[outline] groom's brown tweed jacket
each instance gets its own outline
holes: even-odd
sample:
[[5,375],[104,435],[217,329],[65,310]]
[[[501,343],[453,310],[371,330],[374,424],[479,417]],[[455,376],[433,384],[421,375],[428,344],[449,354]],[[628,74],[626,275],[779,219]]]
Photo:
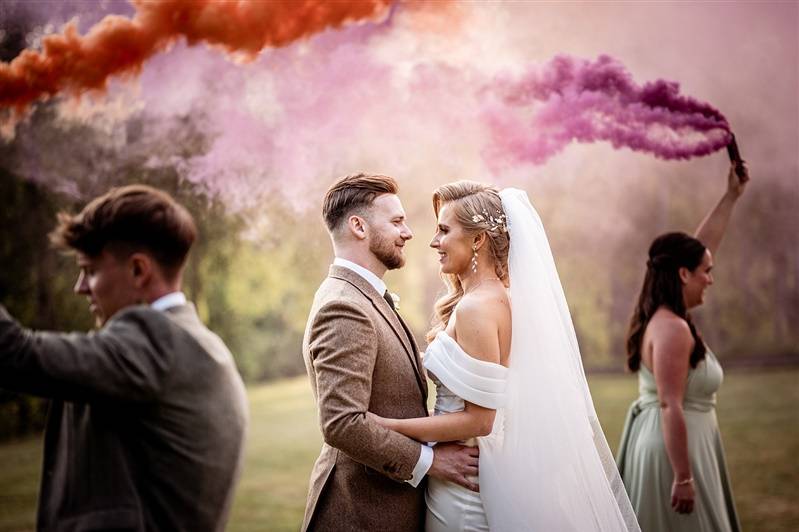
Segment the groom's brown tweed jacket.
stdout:
[[424,514],[424,483],[415,488],[403,481],[410,479],[421,452],[420,444],[400,434],[390,431],[367,419],[365,412],[369,411],[384,417],[405,418],[426,416],[427,387],[415,341],[406,334],[400,319],[383,298],[365,279],[349,269],[333,265],[316,294],[308,320],[303,345],[303,356],[317,403],[324,444],[312,472],[303,526],[303,530],[337,531],[341,530],[405,531],[422,529]]

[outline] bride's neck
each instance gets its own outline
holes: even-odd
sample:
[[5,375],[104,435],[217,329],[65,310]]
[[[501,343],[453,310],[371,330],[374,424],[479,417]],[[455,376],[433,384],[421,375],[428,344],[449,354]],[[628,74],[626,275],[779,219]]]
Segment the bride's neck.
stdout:
[[475,289],[479,285],[485,281],[500,280],[493,272],[488,272],[484,273],[480,272],[476,273],[469,271],[468,273],[461,275],[457,275],[463,289],[464,293],[468,293]]

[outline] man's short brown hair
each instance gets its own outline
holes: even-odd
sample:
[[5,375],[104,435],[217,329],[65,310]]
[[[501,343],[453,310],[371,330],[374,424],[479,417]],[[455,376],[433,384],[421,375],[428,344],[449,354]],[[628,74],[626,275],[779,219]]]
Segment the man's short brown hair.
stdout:
[[395,180],[387,175],[359,173],[345,176],[336,181],[326,192],[323,205],[323,217],[329,230],[333,232],[348,215],[355,211],[368,208],[377,196],[388,193],[395,195],[398,191],[398,186]]
[[167,193],[146,185],[132,185],[114,188],[87,204],[80,213],[74,215],[63,212],[58,214],[58,224],[49,237],[58,248],[82,252],[91,257],[97,257],[106,249],[118,255],[144,250],[150,254],[162,268],[165,274],[171,277],[179,272],[197,235],[196,225],[190,213]]

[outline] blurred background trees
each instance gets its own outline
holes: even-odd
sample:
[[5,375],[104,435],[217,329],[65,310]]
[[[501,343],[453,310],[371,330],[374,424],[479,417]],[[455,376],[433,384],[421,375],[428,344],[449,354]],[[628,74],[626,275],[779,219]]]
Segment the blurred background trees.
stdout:
[[[201,130],[202,112],[156,126],[140,117],[110,131],[84,124],[58,122],[51,107],[42,105],[0,152],[0,300],[21,323],[37,329],[89,330],[93,324],[84,300],[71,292],[77,272],[73,259],[51,249],[47,237],[59,210],[76,212],[91,198],[118,184],[145,183],[167,190],[193,213],[201,233],[185,275],[185,290],[207,324],[223,338],[235,354],[244,377],[251,382],[303,373],[300,345],[308,308],[332,258],[319,210],[322,194],[332,177],[309,186],[307,207],[283,199],[279,190],[250,209],[232,211],[201,186],[182,177],[182,167],[209,144]],[[654,178],[639,190],[620,189],[610,192],[603,181],[589,181],[581,187],[554,180],[528,183],[548,230],[581,343],[585,365],[591,369],[622,369],[627,321],[643,277],[646,250],[653,237],[670,228],[691,231],[724,190],[724,177],[718,174],[697,192],[694,182]],[[724,361],[764,362],[798,355],[799,345],[799,248],[795,231],[798,201],[796,188],[754,172],[754,179],[739,206],[717,260],[716,283],[696,317],[708,342]],[[432,184],[420,190],[412,185],[401,192],[416,236],[409,245],[407,267],[387,274],[388,285],[402,296],[402,309],[420,340],[425,333],[433,303],[442,288],[427,241],[433,222],[428,200]],[[4,392],[0,396],[0,436],[17,435],[41,426],[45,409],[41,401]],[[608,219],[588,219],[575,211],[601,195],[607,203]]]
[[[665,162],[603,144],[573,145],[543,166],[514,168],[488,173],[480,158],[479,147],[453,133],[473,122],[472,109],[445,109],[443,126],[417,113],[393,123],[392,106],[363,117],[352,103],[340,113],[326,113],[338,98],[329,85],[309,83],[319,63],[326,65],[339,56],[302,52],[307,43],[292,51],[281,50],[245,68],[180,45],[149,72],[149,95],[160,110],[127,107],[123,88],[74,113],[69,100],[39,104],[8,138],[0,138],[0,301],[23,325],[39,329],[90,331],[93,322],[84,299],[71,293],[78,272],[73,259],[51,250],[47,238],[59,210],[76,212],[90,199],[117,185],[143,182],[169,191],[194,214],[200,233],[187,269],[184,287],[205,322],[228,343],[246,380],[253,382],[303,373],[300,343],[314,292],[326,273],[333,254],[319,212],[324,191],[339,175],[360,171],[385,172],[399,179],[401,197],[416,237],[407,245],[407,267],[387,274],[388,287],[401,295],[401,310],[419,340],[425,336],[433,303],[442,290],[434,255],[427,247],[434,223],[429,194],[439,184],[460,179],[499,179],[498,185],[526,188],[544,220],[575,323],[586,368],[590,370],[622,370],[627,322],[643,279],[647,248],[655,236],[671,229],[691,232],[724,191],[727,162],[723,153],[687,162]],[[710,55],[686,62],[675,45],[689,46],[700,33],[686,27],[693,39],[664,48],[651,36],[594,42],[578,53],[609,51],[621,56],[643,80],[666,72],[728,111],[754,177],[736,210],[716,262],[715,283],[695,317],[709,345],[726,364],[798,360],[799,343],[799,162],[796,158],[795,68],[769,80],[772,86],[762,88],[763,48],[775,39],[763,28],[740,54],[739,63],[722,72]],[[301,134],[263,150],[251,139],[242,138],[242,146],[254,152],[252,159],[216,179],[197,179],[191,163],[209,153],[227,114],[244,109],[276,131],[301,130]],[[492,37],[533,35],[510,48],[526,61],[548,24],[530,33],[528,24],[551,17],[568,22],[568,43],[580,36],[595,38],[595,13],[619,13],[609,8],[564,7],[565,15],[529,4],[513,27],[483,11],[474,21],[503,31],[481,31],[480,46]],[[11,61],[40,34],[56,4],[0,3],[0,61]],[[0,438],[20,434],[40,427],[46,407],[41,401],[0,391]],[[313,128],[297,122],[307,107],[330,122],[318,122],[333,132],[349,133],[338,144],[320,142]],[[215,180],[239,180],[238,194],[251,200],[233,207],[211,187]],[[294,84],[281,107],[270,71],[281,64]],[[693,10],[671,9],[671,31],[682,16],[719,16],[706,6]],[[412,96],[389,94],[385,100],[402,108],[425,96],[416,90]],[[230,87],[248,81],[245,101],[228,102]],[[553,37],[549,47],[536,52],[544,58],[570,47]],[[71,5],[61,2],[63,20],[94,5]],[[658,22],[631,25],[629,31],[649,32]],[[281,155],[288,154],[297,175],[283,169]],[[187,61],[195,78],[178,80]],[[243,138],[258,121],[241,120]],[[735,15],[749,29],[751,18],[746,10]],[[102,15],[99,11],[81,19],[85,27]],[[432,54],[426,67],[436,69],[441,58]],[[570,24],[579,22],[592,31],[576,31]],[[435,40],[421,51],[439,50]],[[445,83],[440,90],[448,95],[455,90]],[[418,38],[439,39],[439,31]],[[350,103],[364,96],[353,90]],[[472,58],[493,63],[495,57]],[[652,18],[644,9],[637,16]]]
[[[231,212],[202,188],[187,181],[180,176],[180,165],[203,149],[204,139],[189,117],[162,128],[162,133],[151,137],[141,121],[128,122],[124,131],[99,131],[83,124],[61,130],[53,127],[53,109],[43,105],[14,139],[0,147],[0,301],[23,325],[37,329],[75,330],[88,331],[94,324],[85,299],[72,293],[77,274],[74,258],[50,248],[48,237],[59,211],[78,212],[89,199],[115,186],[131,183],[148,184],[167,191],[190,210],[198,224],[199,238],[190,256],[184,282],[185,293],[197,306],[202,319],[224,339],[235,355],[245,380],[261,380],[297,374],[304,369],[299,350],[307,308],[318,282],[326,272],[329,253],[326,236],[320,231],[308,231],[306,221],[275,198],[258,208],[268,209],[275,226],[273,230],[256,232],[248,222],[259,217],[259,212]],[[46,407],[40,400],[0,391],[0,437],[21,434],[42,426]],[[43,182],[56,173],[65,186],[59,188]],[[154,162],[156,153],[163,157]]]

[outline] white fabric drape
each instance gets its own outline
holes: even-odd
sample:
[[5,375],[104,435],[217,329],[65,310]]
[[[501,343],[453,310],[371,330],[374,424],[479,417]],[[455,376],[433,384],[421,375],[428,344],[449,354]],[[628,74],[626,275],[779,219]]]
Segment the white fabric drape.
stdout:
[[435,341],[431,342],[425,354],[424,365],[445,387],[463,400],[488,408],[496,409],[505,405],[505,392],[508,369],[501,365],[477,359],[464,352],[460,346],[446,332],[442,331],[437,334]]
[[505,428],[490,437],[480,439],[480,477],[481,495],[492,532],[547,531],[640,531],[637,521],[596,414],[585,376],[573,324],[542,222],[523,190],[505,189],[500,194],[507,219],[510,242],[509,268],[512,317],[512,338],[505,406],[501,413]]

